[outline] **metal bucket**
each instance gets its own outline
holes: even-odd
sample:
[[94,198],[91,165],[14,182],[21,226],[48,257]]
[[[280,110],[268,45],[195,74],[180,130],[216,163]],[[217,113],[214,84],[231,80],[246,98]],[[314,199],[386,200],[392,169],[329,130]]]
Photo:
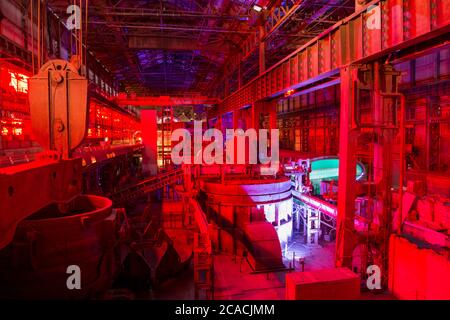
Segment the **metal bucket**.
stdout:
[[[114,247],[116,242],[115,223],[115,216],[112,212],[112,202],[107,198],[90,195],[79,195],[63,214],[56,204],[52,204],[35,213],[18,225],[13,241],[0,252],[0,296],[7,298],[22,298],[45,299],[49,298],[64,299],[88,297],[105,288],[111,283],[116,269],[116,256],[114,252]],[[78,266],[80,270],[81,289],[70,289],[67,284],[67,279],[74,273],[68,273],[68,268],[73,265]]]

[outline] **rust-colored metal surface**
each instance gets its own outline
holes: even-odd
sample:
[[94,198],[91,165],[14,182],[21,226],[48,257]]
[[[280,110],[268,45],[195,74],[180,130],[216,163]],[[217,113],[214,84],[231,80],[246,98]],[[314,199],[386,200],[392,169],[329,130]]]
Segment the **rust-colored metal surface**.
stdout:
[[71,151],[81,143],[86,133],[87,119],[87,79],[79,75],[75,66],[64,60],[51,60],[42,66],[38,74],[30,78],[29,91],[30,109],[32,122],[33,134],[37,142],[45,149],[58,151],[63,159],[69,159]]
[[[359,11],[340,21],[329,29],[302,46],[241,88],[224,99],[219,105],[216,115],[220,115],[249,105],[259,100],[283,95],[287,91],[305,86],[337,75],[340,67],[353,63],[372,60],[396,50],[410,46],[443,34],[449,31],[450,23],[448,8],[443,1],[439,1],[434,4],[431,0],[423,1],[413,0],[403,1],[391,0],[387,1],[373,0]],[[433,7],[434,15],[429,9]]]
[[65,161],[57,161],[48,159],[6,168],[0,169],[0,201],[1,205],[0,216],[0,249],[4,247],[12,238],[18,223],[36,211],[53,202],[61,203],[65,203],[71,200],[81,192],[82,178],[82,168],[81,159],[77,159]]
[[284,268],[280,243],[277,233],[274,227],[271,223],[263,221],[263,222],[250,223],[245,225],[244,232],[246,240],[249,244],[250,254],[248,260],[254,271],[273,270],[279,268]]
[[[0,277],[1,281],[0,294],[8,297],[55,299],[82,298],[95,293],[96,287],[100,288],[110,281],[115,270],[115,253],[113,248],[116,243],[115,222],[115,215],[112,211],[112,202],[107,198],[89,195],[77,196],[64,212],[60,210],[57,203],[53,203],[36,212],[28,218],[20,222],[12,242],[0,252],[0,258],[3,262],[0,268]],[[67,276],[67,268],[72,265],[79,266],[82,273],[80,290],[68,290],[66,283]]]

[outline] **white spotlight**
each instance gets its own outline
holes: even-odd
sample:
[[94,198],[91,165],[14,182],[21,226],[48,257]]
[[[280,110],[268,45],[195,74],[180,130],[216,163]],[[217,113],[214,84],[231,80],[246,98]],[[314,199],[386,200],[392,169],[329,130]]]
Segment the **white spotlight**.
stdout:
[[254,10],[258,12],[260,12],[263,8],[260,6],[255,4],[253,7]]

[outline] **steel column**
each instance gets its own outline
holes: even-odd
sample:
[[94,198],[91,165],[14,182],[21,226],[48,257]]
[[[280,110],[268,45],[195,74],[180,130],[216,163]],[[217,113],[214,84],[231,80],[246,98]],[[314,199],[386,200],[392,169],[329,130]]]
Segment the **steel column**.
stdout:
[[340,113],[339,161],[338,202],[338,208],[336,242],[336,267],[351,267],[352,263],[352,256],[354,244],[354,239],[353,235],[354,231],[355,193],[356,159],[355,155],[357,143],[357,132],[352,126],[354,103],[354,95],[355,91],[354,84],[354,80],[357,76],[357,68],[353,66],[346,66],[340,70],[341,78]]

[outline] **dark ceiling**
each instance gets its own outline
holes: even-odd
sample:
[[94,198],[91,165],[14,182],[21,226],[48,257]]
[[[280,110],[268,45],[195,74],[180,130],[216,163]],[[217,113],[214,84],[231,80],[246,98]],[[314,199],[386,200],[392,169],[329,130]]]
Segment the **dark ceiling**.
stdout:
[[[266,64],[268,68],[296,48],[354,11],[354,0],[306,0],[302,1],[286,0],[279,1],[243,0],[136,0],[89,0],[89,13],[87,45],[95,55],[114,75],[120,82],[123,90],[139,94],[164,95],[196,94],[211,95],[224,95],[223,82],[228,81],[229,90],[235,90],[237,86],[237,66],[230,66],[233,56],[242,50],[243,43],[256,35],[262,16],[270,20],[270,12],[276,12],[277,7],[297,5],[295,12],[274,30],[269,33],[266,39]],[[257,75],[259,66],[257,49],[244,60],[240,62],[240,72],[243,84]],[[48,0],[49,6],[62,17],[65,13],[69,1],[65,0]],[[267,5],[267,9],[256,12],[252,6],[260,3]]]

